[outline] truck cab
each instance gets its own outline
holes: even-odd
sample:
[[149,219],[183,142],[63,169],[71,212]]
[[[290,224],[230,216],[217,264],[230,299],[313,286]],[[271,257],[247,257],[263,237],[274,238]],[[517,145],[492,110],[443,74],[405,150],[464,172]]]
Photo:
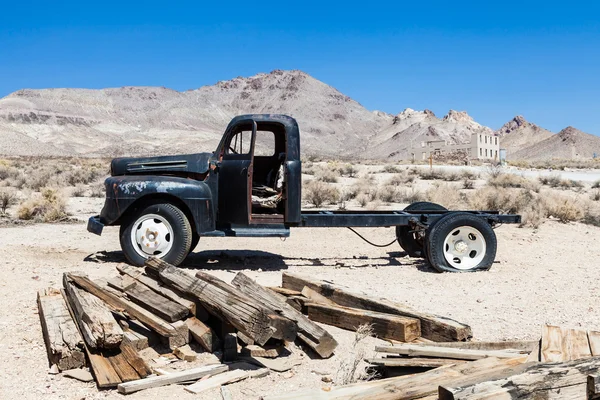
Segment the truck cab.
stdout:
[[258,114],[237,116],[228,125],[216,150],[212,153],[197,153],[184,155],[114,159],[111,163],[111,176],[105,180],[106,200],[100,215],[91,217],[88,223],[88,231],[100,235],[105,225],[120,225],[120,243],[128,261],[135,265],[142,265],[148,256],[155,256],[177,265],[195,248],[201,236],[269,236],[288,237],[290,226],[297,226],[301,221],[301,167],[298,123],[293,118],[285,115]]

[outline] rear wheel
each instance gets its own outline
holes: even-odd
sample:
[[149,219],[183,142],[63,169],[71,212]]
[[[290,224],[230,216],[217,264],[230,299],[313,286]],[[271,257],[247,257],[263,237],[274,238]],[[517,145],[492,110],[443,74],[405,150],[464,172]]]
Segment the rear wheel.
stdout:
[[497,241],[495,233],[489,223],[480,217],[467,213],[451,213],[438,220],[434,225],[429,228],[425,238],[428,260],[433,267],[440,272],[471,272],[481,270],[489,270],[494,262],[497,248]]
[[[409,226],[396,226],[396,234],[399,245],[410,257],[421,258],[427,257],[424,250],[424,242],[425,230],[415,230]],[[448,211],[445,207],[435,203],[422,201],[423,202],[416,202],[411,204],[404,209],[406,211]]]
[[120,239],[121,247],[128,261],[134,265],[143,266],[146,259],[153,255],[173,265],[179,265],[189,253],[192,240],[192,231],[189,221],[181,210],[170,203],[150,205],[138,213],[126,223],[120,226]]

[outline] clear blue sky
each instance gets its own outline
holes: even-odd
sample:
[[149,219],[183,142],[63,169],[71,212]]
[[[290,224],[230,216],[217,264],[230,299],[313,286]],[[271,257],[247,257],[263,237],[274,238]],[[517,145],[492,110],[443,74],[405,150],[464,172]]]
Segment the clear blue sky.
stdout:
[[600,1],[438,1],[350,2],[306,1],[288,2],[164,1],[160,2],[70,1],[2,1],[0,9],[0,97],[22,88],[74,87],[97,88],[131,85],[155,85],[185,90],[240,76],[247,76],[276,69],[301,69],[355,99],[368,108],[396,113],[407,107],[418,109],[428,108],[441,116],[450,109],[465,110],[479,122],[497,128],[517,114],[523,114],[527,119],[555,132],[569,125],[600,135]]

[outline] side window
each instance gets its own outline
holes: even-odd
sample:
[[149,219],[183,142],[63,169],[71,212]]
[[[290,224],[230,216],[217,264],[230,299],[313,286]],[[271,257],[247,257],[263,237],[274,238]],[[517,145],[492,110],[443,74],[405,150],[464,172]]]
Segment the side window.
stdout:
[[252,131],[241,131],[236,134],[232,137],[226,150],[226,154],[249,154],[251,146]]
[[256,138],[254,156],[264,156],[269,157],[275,155],[275,137],[273,132],[267,131],[257,131]]

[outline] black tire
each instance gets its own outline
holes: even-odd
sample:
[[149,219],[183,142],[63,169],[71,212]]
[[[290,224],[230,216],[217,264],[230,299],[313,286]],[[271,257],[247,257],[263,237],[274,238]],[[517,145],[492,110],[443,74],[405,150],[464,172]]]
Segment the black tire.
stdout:
[[[396,234],[399,246],[411,257],[416,258],[425,258],[426,254],[424,250],[424,244],[423,237],[411,231],[410,226],[396,226]],[[420,202],[416,202],[411,204],[404,209],[406,211],[424,211],[428,210],[435,211],[447,211],[447,208],[435,203],[422,201]]]
[[[182,263],[187,256],[190,250],[192,241],[192,230],[189,222],[183,211],[171,204],[163,203],[149,206],[143,209],[130,218],[120,227],[120,239],[121,247],[127,259],[132,265],[143,266],[146,259],[152,255],[176,266]],[[155,226],[163,225],[161,232],[169,226],[174,234],[167,233],[161,241],[161,235],[155,243],[170,242],[170,248],[163,252],[155,252],[155,254],[147,254],[142,249],[142,245],[132,239],[132,230],[139,229],[145,221],[140,221],[143,217],[150,215],[156,215],[163,220],[149,218],[149,223],[155,222]],[[149,235],[147,242],[152,243],[152,242]]]
[[192,235],[192,239],[190,248],[189,252],[191,253],[197,246],[199,242],[201,236],[196,233],[193,233]]
[[[430,226],[425,237],[427,258],[433,268],[440,272],[469,272],[489,270],[495,259],[497,248],[497,239],[494,231],[488,222],[482,218],[469,213],[458,212],[446,215]],[[461,242],[467,246],[460,257],[456,257],[449,262],[448,258],[452,256],[444,251],[450,249],[445,242],[448,237],[451,241],[450,235],[460,238],[455,243]],[[479,251],[477,244],[483,242],[486,250]],[[465,228],[478,231],[478,233],[469,233],[464,229],[462,233],[460,228]]]

